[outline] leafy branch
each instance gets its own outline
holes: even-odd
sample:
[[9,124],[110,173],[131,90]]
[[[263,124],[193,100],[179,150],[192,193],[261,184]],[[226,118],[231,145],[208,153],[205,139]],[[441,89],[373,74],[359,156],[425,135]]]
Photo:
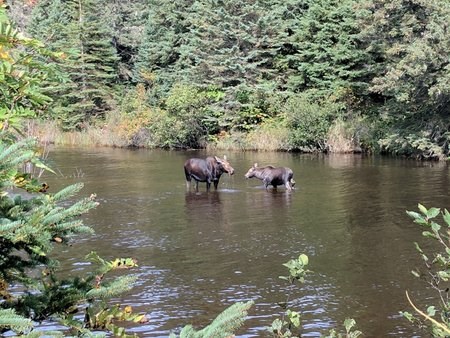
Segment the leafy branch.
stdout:
[[[400,312],[406,319],[422,328],[431,330],[433,336],[440,337],[447,336],[450,332],[450,301],[448,291],[448,283],[450,280],[450,214],[447,209],[432,208],[428,209],[421,204],[418,204],[419,212],[407,211],[407,214],[413,219],[414,223],[418,224],[425,230],[421,233],[424,237],[435,241],[441,248],[440,252],[433,253],[431,256],[425,253],[421,247],[416,241],[414,244],[422,259],[425,267],[425,272],[418,269],[411,271],[414,276],[422,280],[430,286],[432,290],[436,291],[440,300],[438,309],[434,306],[429,306],[426,313],[418,309],[413,303],[407,292],[406,295],[409,302],[415,311],[422,317],[432,324],[427,324],[408,312]],[[440,215],[445,224],[444,226],[440,225],[435,219]],[[438,314],[440,317],[440,321],[432,318]]]

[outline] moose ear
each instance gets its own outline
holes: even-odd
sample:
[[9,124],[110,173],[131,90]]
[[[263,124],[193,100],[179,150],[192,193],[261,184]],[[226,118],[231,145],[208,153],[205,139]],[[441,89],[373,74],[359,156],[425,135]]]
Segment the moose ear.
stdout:
[[223,162],[222,161],[219,157],[215,156],[214,155],[215,160],[219,163]]
[[258,164],[256,163],[254,163],[254,168],[257,168]]
[[226,154],[225,156],[224,154],[223,158],[226,162],[227,159]]

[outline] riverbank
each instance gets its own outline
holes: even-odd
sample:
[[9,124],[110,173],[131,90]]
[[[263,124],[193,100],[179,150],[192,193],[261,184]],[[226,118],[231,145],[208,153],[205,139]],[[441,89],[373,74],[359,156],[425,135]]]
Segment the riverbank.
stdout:
[[[43,121],[33,120],[26,123],[26,136],[37,138],[40,143],[67,146],[102,146],[124,148],[130,147],[156,149],[156,148],[185,149],[185,145],[166,144],[147,128],[142,126],[135,126],[130,128],[129,123],[125,125],[116,121],[107,122],[99,126],[95,125],[85,125],[82,130],[74,131],[63,131],[58,125],[56,121]],[[315,147],[306,147],[297,148],[292,146],[289,129],[277,123],[266,123],[248,132],[221,132],[202,141],[200,147],[211,150],[272,151],[291,151],[309,153],[323,152],[332,153],[359,153],[364,152],[361,146],[345,127],[343,123],[337,123],[329,130],[327,138],[323,143],[322,150]]]

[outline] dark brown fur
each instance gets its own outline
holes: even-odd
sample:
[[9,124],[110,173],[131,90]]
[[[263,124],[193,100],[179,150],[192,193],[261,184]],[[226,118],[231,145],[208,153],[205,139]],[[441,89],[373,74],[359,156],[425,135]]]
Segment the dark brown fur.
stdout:
[[278,167],[276,168],[272,166],[258,167],[256,162],[253,167],[251,167],[245,175],[246,179],[255,177],[263,181],[265,187],[267,190],[268,185],[272,185],[276,189],[278,185],[285,185],[286,189],[290,191],[294,188],[295,182],[293,179],[293,172],[290,168],[284,167]]
[[190,187],[191,180],[194,179],[196,183],[196,189],[198,192],[198,182],[206,182],[207,191],[209,190],[212,182],[214,184],[214,188],[217,190],[218,185],[220,177],[223,173],[227,173],[230,175],[234,175],[234,169],[227,160],[225,155],[223,160],[216,156],[212,157],[208,157],[205,159],[193,158],[189,159],[185,162],[184,167],[187,188],[189,189]]

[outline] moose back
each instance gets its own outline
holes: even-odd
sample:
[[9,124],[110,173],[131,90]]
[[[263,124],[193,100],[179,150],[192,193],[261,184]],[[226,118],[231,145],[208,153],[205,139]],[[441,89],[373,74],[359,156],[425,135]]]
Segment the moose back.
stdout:
[[189,190],[190,188],[190,183],[193,178],[196,184],[196,189],[198,192],[198,182],[206,182],[207,191],[209,190],[212,182],[214,184],[214,188],[217,190],[218,185],[220,178],[223,173],[227,173],[230,175],[234,175],[234,169],[227,160],[226,155],[222,159],[216,156],[212,157],[208,157],[205,159],[196,158],[192,158],[187,160],[184,165],[184,169],[186,180],[186,185]]
[[263,183],[266,189],[268,188],[268,185],[272,185],[276,189],[280,185],[285,185],[286,189],[290,191],[294,188],[295,182],[293,178],[293,172],[290,168],[284,167],[274,167],[270,165],[263,167],[258,167],[256,162],[248,171],[245,175],[246,179],[255,177],[263,181]]

